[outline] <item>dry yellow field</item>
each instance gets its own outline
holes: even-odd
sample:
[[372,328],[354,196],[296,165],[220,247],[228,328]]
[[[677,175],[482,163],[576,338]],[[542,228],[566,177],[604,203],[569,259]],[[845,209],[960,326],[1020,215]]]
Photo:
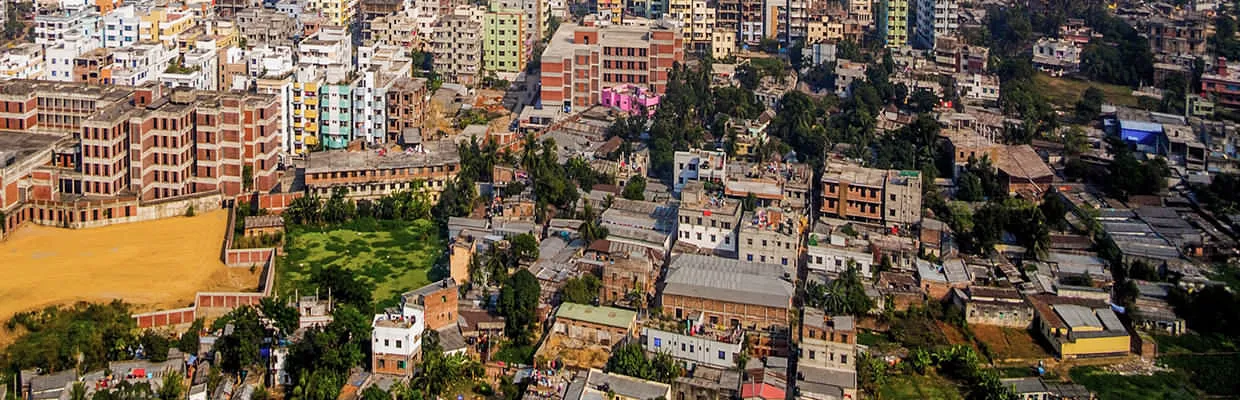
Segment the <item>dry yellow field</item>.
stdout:
[[227,221],[227,211],[216,211],[193,217],[182,217],[88,229],[72,230],[39,226],[27,226],[18,230],[6,241],[0,243],[0,294],[0,322],[17,312],[79,301],[108,301],[118,298],[134,305],[135,312],[189,306],[197,291],[220,291],[253,290],[257,285],[257,275],[246,268],[228,268],[218,259]]

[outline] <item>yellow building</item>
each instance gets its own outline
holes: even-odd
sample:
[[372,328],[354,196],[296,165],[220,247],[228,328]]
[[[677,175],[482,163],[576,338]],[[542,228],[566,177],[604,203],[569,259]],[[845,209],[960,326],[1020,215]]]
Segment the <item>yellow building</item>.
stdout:
[[292,124],[291,122],[292,136],[291,151],[295,154],[305,154],[311,149],[318,145],[318,134],[319,130],[318,117],[319,106],[318,93],[322,81],[321,75],[304,81],[293,81],[292,86],[291,108]]
[[180,11],[170,11],[165,8],[157,8],[140,17],[139,36],[140,41],[158,41],[170,46],[177,42],[179,36],[197,25],[192,13]]
[[349,26],[353,18],[358,7],[358,0],[311,0],[309,9],[307,11],[314,12],[326,19],[326,24],[330,25],[345,26]]
[[1030,299],[1036,312],[1035,325],[1046,340],[1050,343],[1061,359],[1091,356],[1124,355],[1129,353],[1131,348],[1131,337],[1116,315],[1105,302],[1096,302],[1065,298],[1051,295],[1038,295]]

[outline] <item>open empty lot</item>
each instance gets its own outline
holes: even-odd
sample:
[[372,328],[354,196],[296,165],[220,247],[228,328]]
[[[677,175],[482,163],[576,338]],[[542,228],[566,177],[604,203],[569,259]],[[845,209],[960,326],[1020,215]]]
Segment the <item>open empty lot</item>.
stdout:
[[436,261],[444,252],[444,245],[434,224],[427,220],[411,221],[375,221],[357,222],[331,227],[293,227],[286,234],[286,256],[281,259],[277,284],[281,293],[292,293],[296,290],[312,294],[316,288],[311,282],[318,271],[325,267],[334,266],[355,272],[359,279],[374,285],[373,301],[381,307],[395,305],[400,294],[425,285],[430,282],[428,274]]
[[975,336],[978,341],[986,344],[989,349],[997,360],[1021,359],[1030,360],[1047,358],[1051,357],[1040,344],[1037,338],[1033,337],[1027,329],[1003,327],[977,324],[971,326]]
[[257,287],[258,275],[247,268],[228,268],[218,259],[227,217],[227,211],[216,211],[194,217],[182,217],[88,229],[73,230],[40,226],[27,226],[18,230],[6,241],[0,243],[0,287],[0,321],[7,320],[16,312],[79,301],[107,301],[118,299],[133,304],[135,312],[189,306],[197,291],[223,291],[252,290]]

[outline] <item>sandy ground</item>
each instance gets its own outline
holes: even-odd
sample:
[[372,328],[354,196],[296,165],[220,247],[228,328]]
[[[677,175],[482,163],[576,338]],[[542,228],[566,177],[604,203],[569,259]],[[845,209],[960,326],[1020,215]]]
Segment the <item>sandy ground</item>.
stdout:
[[79,301],[108,301],[119,298],[134,305],[134,310],[138,312],[190,306],[197,291],[252,290],[257,287],[258,275],[247,268],[228,268],[218,259],[227,219],[227,211],[216,211],[189,218],[182,217],[90,229],[72,230],[39,226],[25,226],[0,245],[0,291],[0,321],[5,321],[17,312]]

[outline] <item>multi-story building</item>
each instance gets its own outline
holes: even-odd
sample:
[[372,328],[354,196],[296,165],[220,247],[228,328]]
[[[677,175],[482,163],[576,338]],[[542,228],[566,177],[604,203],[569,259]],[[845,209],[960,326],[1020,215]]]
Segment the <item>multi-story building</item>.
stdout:
[[167,8],[158,8],[150,10],[147,14],[140,16],[139,35],[139,41],[158,41],[168,45],[175,44],[179,36],[196,26],[196,20],[193,14],[188,12],[174,12]]
[[716,7],[710,7],[705,0],[667,0],[668,7],[667,18],[680,26],[685,45],[698,52],[708,51],[711,47],[713,30],[716,23]]
[[716,183],[725,185],[728,180],[727,156],[726,152],[697,149],[691,149],[687,151],[677,151],[674,155],[674,191],[679,192],[690,182],[703,181]]
[[49,8],[40,8],[34,16],[34,40],[36,44],[47,46],[54,46],[74,36],[84,37],[96,41],[94,48],[98,46],[99,28],[101,17],[92,9],[83,5],[75,7]]
[[217,51],[199,48],[183,53],[182,62],[178,64],[174,62],[172,66],[159,75],[159,80],[170,87],[185,87],[203,90],[219,90],[218,72],[220,64]]
[[740,327],[748,333],[754,354],[761,356],[779,354],[779,349],[786,345],[791,319],[789,311],[794,290],[793,285],[785,276],[784,268],[777,265],[745,262],[740,260],[690,254],[680,254],[671,259],[659,303],[666,314],[678,320],[697,319],[710,326]]
[[355,128],[353,122],[353,94],[355,82],[346,80],[347,76],[330,73],[318,90],[318,139],[324,149],[345,149],[354,137]]
[[472,84],[477,80],[483,64],[482,56],[484,35],[482,23],[467,15],[453,14],[442,17],[434,29],[434,39],[431,50],[434,60],[434,70],[448,82],[459,83],[468,85]]
[[916,44],[922,48],[930,48],[934,46],[937,37],[954,36],[959,30],[959,5],[958,0],[917,0],[916,37]]
[[737,367],[737,356],[743,354],[744,331],[737,326],[729,326],[717,323],[712,325],[706,321],[704,313],[697,313],[689,319],[672,321],[658,320],[648,320],[643,329],[643,345],[648,353],[667,353],[676,359],[686,364],[692,370],[700,366],[728,369]]
[[344,188],[351,199],[377,199],[383,196],[401,191],[416,190],[426,191],[435,202],[450,178],[454,179],[460,169],[460,159],[455,143],[438,141],[422,144],[428,151],[420,153],[415,152],[329,151],[312,153],[308,157],[308,163],[305,173],[305,181],[309,192],[325,197],[330,196],[334,188]]
[[1039,70],[1057,76],[1067,73],[1073,73],[1079,70],[1081,47],[1075,42],[1068,40],[1048,38],[1040,38],[1033,46],[1032,64]]
[[420,357],[422,338],[426,329],[426,322],[422,310],[410,304],[403,304],[397,309],[391,309],[382,314],[375,315],[372,324],[372,365],[371,371],[376,374],[412,377],[413,373],[413,362]]
[[1209,29],[1209,23],[1205,18],[1198,16],[1190,17],[1155,17],[1145,21],[1145,25],[1151,49],[1156,54],[1175,56],[1195,57],[1205,55],[1206,49],[1206,36]]
[[820,221],[809,236],[807,244],[807,268],[813,271],[818,271],[836,275],[846,272],[851,267],[856,268],[861,275],[870,279],[873,275],[872,267],[874,263],[874,257],[867,240],[847,235],[839,231],[838,227],[832,227]]
[[754,211],[745,212],[740,222],[738,258],[748,262],[756,262],[782,265],[791,274],[796,272],[797,264],[801,251],[800,241],[804,226],[799,215],[785,213],[778,208],[761,208]]
[[1000,91],[1000,84],[998,76],[978,73],[972,73],[968,74],[956,74],[955,79],[959,97],[964,101],[969,102],[987,104],[994,104],[998,102]]
[[307,10],[316,12],[326,18],[326,23],[331,25],[344,26],[350,26],[356,14],[358,7],[358,0],[310,0]]
[[525,68],[529,49],[526,45],[525,19],[525,12],[519,9],[497,9],[493,3],[491,9],[484,15],[482,49],[483,71],[487,74],[494,74],[503,79],[511,80]]
[[[388,135],[387,142],[395,142],[398,137],[408,131],[421,128],[424,120],[428,98],[427,87],[427,80],[423,78],[400,77],[394,81],[387,91],[386,131]],[[422,132],[424,141],[428,141],[428,137],[435,132]]]
[[713,196],[707,192],[701,182],[692,182],[685,186],[682,192],[682,202],[678,211],[678,241],[726,255],[734,255],[738,249],[737,242],[738,233],[741,223],[741,209],[739,201]]
[[820,212],[825,216],[893,226],[902,225],[911,225],[920,221],[921,213],[921,175],[916,171],[880,170],[837,161],[829,161],[822,176],[823,189]]
[[659,25],[645,27],[635,26],[592,26],[588,20],[586,25],[564,24],[557,30],[541,57],[541,100],[545,106],[561,107],[566,111],[585,108],[599,104],[602,89],[625,83],[648,86],[658,94],[664,94],[670,69],[674,63],[684,61],[683,40],[676,31]]
[[111,80],[111,71],[113,63],[112,54],[106,49],[101,48],[92,50],[74,58],[73,63],[72,77],[74,82],[78,82],[97,85],[102,84],[115,84]]
[[413,1],[409,0],[360,0],[358,4],[358,19],[361,25],[361,32],[369,31],[371,22],[377,18],[398,15],[407,15],[408,9],[414,7]]
[[648,256],[641,252],[636,251],[620,254],[610,254],[607,260],[601,267],[602,276],[598,299],[605,304],[617,304],[633,308],[640,308],[646,305],[646,296],[654,292],[659,270]]
[[277,11],[264,8],[251,8],[239,11],[236,15],[236,25],[239,29],[240,37],[245,41],[246,47],[252,47],[264,45],[273,46],[292,46],[291,33],[296,31],[297,21],[292,17]]
[[352,137],[374,144],[386,143],[391,135],[400,133],[387,131],[388,117],[388,93],[398,80],[411,75],[411,63],[403,49],[398,47],[376,47],[364,46],[359,49],[359,77],[353,83],[352,117],[355,130]]
[[612,24],[620,24],[623,16],[626,4],[624,0],[596,0],[594,5],[595,5],[594,13],[599,17],[600,21],[606,21]]
[[425,43],[420,40],[417,30],[417,23],[416,19],[402,13],[398,14],[377,17],[369,22],[368,26],[369,30],[363,32],[366,43],[388,46],[396,46],[407,49],[421,49]]
[[141,19],[133,5],[127,5],[117,9],[103,17],[102,28],[100,36],[102,47],[109,48],[123,48],[134,44],[139,41],[139,34],[141,23]]
[[[278,132],[275,125],[280,104],[271,96],[185,90],[164,94],[165,88],[152,83],[140,88],[27,81],[0,82],[0,100],[10,112],[0,115],[0,125],[23,135],[62,137],[48,152],[35,155],[24,172],[11,174],[7,167],[4,176],[5,192],[14,195],[1,198],[8,228],[29,221],[40,224],[81,227],[151,218],[137,213],[146,202],[216,192],[233,197],[247,190],[270,190],[277,182]],[[251,181],[243,182],[243,176],[253,177]]]
[[950,36],[939,36],[935,38],[934,47],[935,63],[941,72],[950,73],[986,73],[989,55],[989,48],[964,44],[958,38]]
[[897,48],[905,46],[909,44],[909,39],[908,32],[909,28],[908,19],[908,0],[879,0],[879,16],[877,19],[879,35],[884,41],[885,48]]
[[820,308],[806,308],[803,323],[800,330],[800,348],[798,362],[799,386],[808,388],[823,385],[833,387],[829,389],[814,388],[813,392],[842,393],[841,398],[857,398],[857,352],[856,343],[857,335],[854,318],[850,316],[833,316],[825,315]]
[[766,23],[765,16],[765,0],[740,0],[739,4],[740,10],[740,18],[739,22],[740,28],[739,38],[744,44],[752,46],[759,44],[764,37],[764,27]]
[[1240,107],[1240,67],[1229,65],[1225,59],[1219,58],[1216,64],[1215,70],[1211,73],[1203,73],[1201,77],[1201,91],[1210,96],[1216,104],[1231,108],[1236,108]]
[[770,206],[790,210],[795,215],[808,215],[807,209],[812,201],[810,191],[813,172],[808,164],[790,163],[776,164],[772,163],[762,164],[743,162],[734,162],[726,164],[726,178],[724,184],[725,195],[735,199],[746,199],[752,195],[757,206],[764,207]]
[[426,328],[433,330],[437,330],[447,327],[456,327],[458,318],[459,298],[460,289],[457,284],[452,278],[448,277],[440,281],[431,283],[418,289],[402,294],[402,299],[406,306],[418,309],[424,315]]
[[0,80],[23,79],[30,79],[35,80],[43,78],[45,73],[46,53],[42,45],[30,43],[24,43],[8,49],[0,56]]

